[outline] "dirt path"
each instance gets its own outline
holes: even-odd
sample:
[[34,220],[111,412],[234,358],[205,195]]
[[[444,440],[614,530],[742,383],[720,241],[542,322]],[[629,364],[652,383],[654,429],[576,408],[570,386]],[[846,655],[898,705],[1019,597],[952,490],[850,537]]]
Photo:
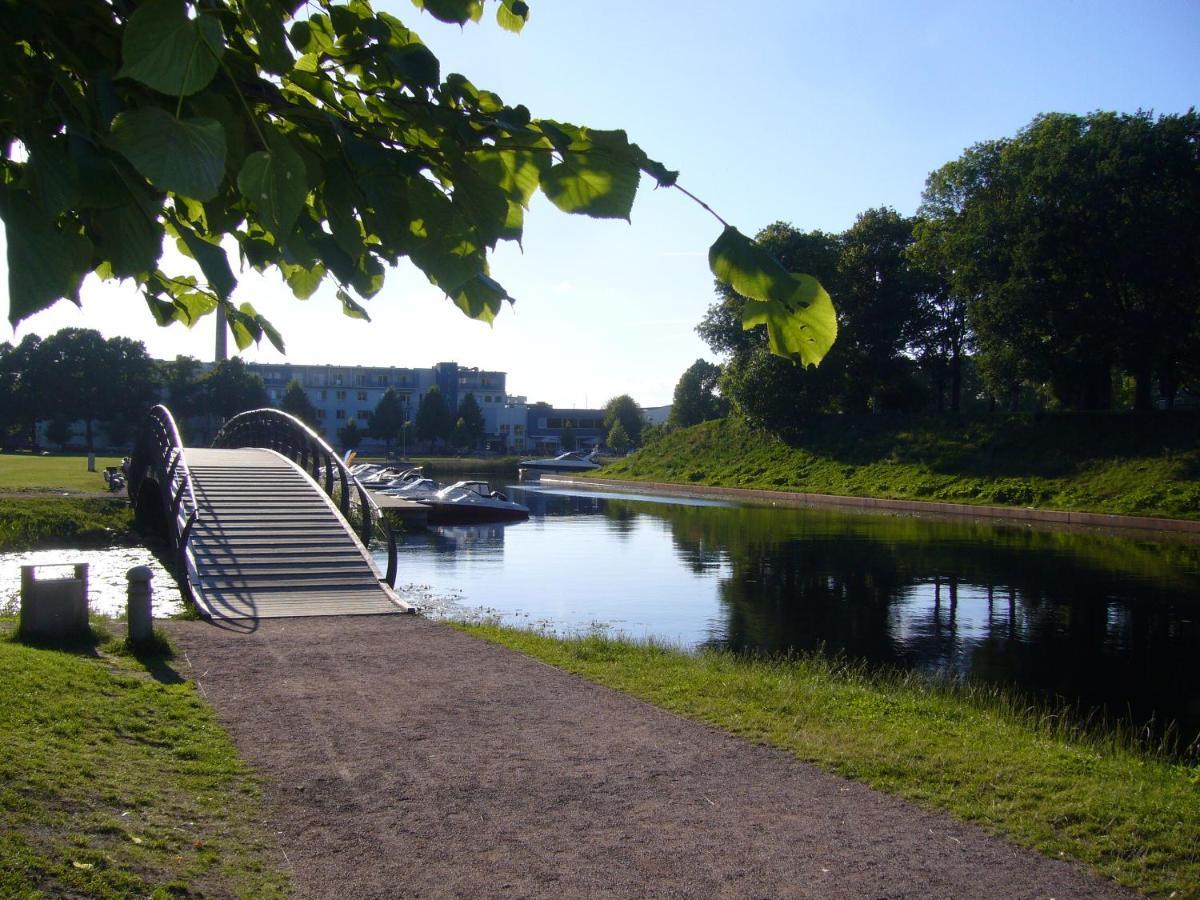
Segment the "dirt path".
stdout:
[[251,632],[231,632],[200,622],[169,623],[191,672],[247,758],[263,774],[287,867],[301,896],[778,897],[784,896],[1051,897],[1121,896],[1120,890],[1072,866],[1017,849],[978,830],[801,764],[780,752],[748,743],[418,617],[266,620]]

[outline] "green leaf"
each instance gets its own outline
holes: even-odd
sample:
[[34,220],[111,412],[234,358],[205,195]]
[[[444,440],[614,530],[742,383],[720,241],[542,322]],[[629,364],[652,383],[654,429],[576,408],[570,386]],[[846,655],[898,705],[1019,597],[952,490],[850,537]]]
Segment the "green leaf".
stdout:
[[190,328],[196,324],[202,317],[211,313],[217,308],[218,302],[216,298],[206,292],[196,290],[179,292],[173,299],[176,310],[175,320],[182,322]]
[[219,20],[214,16],[203,14],[189,20],[184,0],[149,0],[139,6],[130,18],[122,37],[122,57],[124,64],[116,76],[134,79],[162,93],[174,96],[186,96],[201,90],[211,81],[217,70],[225,45]]
[[761,247],[730,226],[710,248],[710,267],[715,275],[748,300],[742,311],[742,325],[745,330],[766,324],[770,349],[773,354],[809,365],[817,365],[834,343],[837,332],[836,314],[829,295],[815,278],[809,275],[789,273]]
[[542,175],[540,182],[543,192],[563,212],[584,214],[600,218],[619,218],[628,220],[640,178],[638,167],[616,159],[607,153],[572,152],[565,153],[563,161],[552,167]]
[[209,284],[222,300],[228,300],[237,283],[225,252],[219,245],[204,239],[189,228],[176,220],[171,223],[182,240],[183,245],[182,249],[198,263]]
[[512,299],[500,284],[486,275],[481,274],[464,283],[451,298],[455,305],[469,317],[491,324],[501,309],[503,301]]
[[325,268],[319,264],[310,267],[282,262],[280,267],[284,274],[286,282],[297,299],[305,300],[312,296],[322,283],[326,273]]
[[286,138],[273,132],[268,132],[269,151],[261,151],[248,155],[236,180],[239,190],[257,214],[261,224],[281,242],[285,241],[294,226],[308,194],[305,166],[302,159],[291,147]]
[[153,270],[161,256],[164,227],[156,220],[150,220],[135,204],[101,211],[97,217],[100,228],[99,251],[110,263],[112,276],[119,278],[134,277]]
[[285,74],[293,66],[293,57],[287,46],[286,35],[283,24],[283,19],[274,3],[269,0],[244,0],[244,8],[251,21],[261,65],[266,71],[276,74]]
[[6,225],[9,306],[9,321],[14,327],[21,321],[63,299],[69,298],[77,301],[78,290],[84,275],[91,266],[91,246],[84,236],[61,232],[51,218],[22,191],[0,189],[0,216]]
[[463,25],[468,21],[477,22],[482,17],[483,5],[482,0],[411,0],[415,6],[428,12],[440,21],[450,23]]
[[519,0],[502,0],[497,9],[497,22],[502,28],[518,34],[528,21],[530,13],[528,4]]
[[68,153],[66,137],[31,141],[27,173],[32,176],[34,194],[40,199],[40,204],[50,215],[57,215],[75,207],[80,199],[79,174],[77,167]]
[[203,201],[215,197],[223,178],[226,146],[223,127],[216,120],[205,118],[176,119],[162,108],[151,106],[120,113],[113,121],[111,143],[151,184],[162,190],[184,195]]
[[345,290],[338,289],[336,293],[337,299],[343,304],[343,313],[349,317],[367,321],[371,320],[365,309],[355,301],[350,296]]

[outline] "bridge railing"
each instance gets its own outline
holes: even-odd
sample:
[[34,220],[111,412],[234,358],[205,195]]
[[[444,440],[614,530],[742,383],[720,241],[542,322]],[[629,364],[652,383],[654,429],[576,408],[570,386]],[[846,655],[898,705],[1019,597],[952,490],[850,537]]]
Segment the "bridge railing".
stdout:
[[183,590],[190,596],[196,571],[194,561],[189,554],[189,538],[199,512],[181,438],[173,416],[165,406],[157,405],[148,412],[140,428],[126,474],[128,494],[136,509],[144,510],[144,503],[155,502],[155,498],[142,499],[141,490],[149,478],[158,486],[158,499],[166,525],[167,538],[176,556]]
[[388,521],[367,491],[328,444],[301,420],[278,409],[264,408],[241,413],[226,421],[213,440],[213,448],[260,447],[274,450],[290,459],[311,475],[340,510],[343,516],[355,527],[364,546],[369,548],[377,535],[386,544],[388,556],[386,583],[394,588],[397,571],[397,548],[394,534]]

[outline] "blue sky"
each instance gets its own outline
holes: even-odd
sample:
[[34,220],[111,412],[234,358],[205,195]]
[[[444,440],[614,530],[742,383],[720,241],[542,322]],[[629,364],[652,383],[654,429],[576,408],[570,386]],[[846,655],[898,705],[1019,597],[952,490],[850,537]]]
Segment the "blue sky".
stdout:
[[[748,234],[780,218],[805,229],[843,230],[865,208],[888,205],[907,215],[915,211],[926,175],[976,141],[1011,135],[1040,112],[1135,111],[1182,112],[1200,100],[1200,2],[762,2],[611,0],[605,4],[532,0],[532,20],[519,37],[500,30],[490,18],[464,29],[438,23],[405,2],[378,3],[417,30],[442,60],[443,72],[455,71],[540,115],[603,128],[623,127],[651,156],[682,172],[679,182]],[[630,224],[565,216],[538,199],[527,217],[523,249],[504,244],[493,260],[493,273],[519,301],[490,327],[464,318],[408,264],[390,273],[384,290],[367,304],[371,325],[344,319],[330,290],[299,303],[275,277],[245,276],[234,300],[252,302],[283,330],[292,362],[422,366],[445,360],[509,372],[508,391],[561,405],[597,405],[617,393],[629,393],[645,406],[668,403],[681,371],[708,350],[692,331],[714,296],[705,256],[721,225],[682,194],[643,185]],[[87,284],[82,311],[65,303],[28,321],[15,336],[73,325],[141,338],[156,357],[185,353],[211,359],[213,326],[157,328],[131,285]],[[281,361],[266,343],[245,353],[247,360]]]

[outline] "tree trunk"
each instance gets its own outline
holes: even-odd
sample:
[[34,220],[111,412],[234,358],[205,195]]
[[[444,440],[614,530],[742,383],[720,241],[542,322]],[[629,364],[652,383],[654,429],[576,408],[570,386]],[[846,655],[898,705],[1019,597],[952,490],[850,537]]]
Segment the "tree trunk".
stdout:
[[951,372],[950,405],[951,413],[959,414],[961,403],[962,375],[961,354],[960,349],[956,346],[952,353],[950,364]]

